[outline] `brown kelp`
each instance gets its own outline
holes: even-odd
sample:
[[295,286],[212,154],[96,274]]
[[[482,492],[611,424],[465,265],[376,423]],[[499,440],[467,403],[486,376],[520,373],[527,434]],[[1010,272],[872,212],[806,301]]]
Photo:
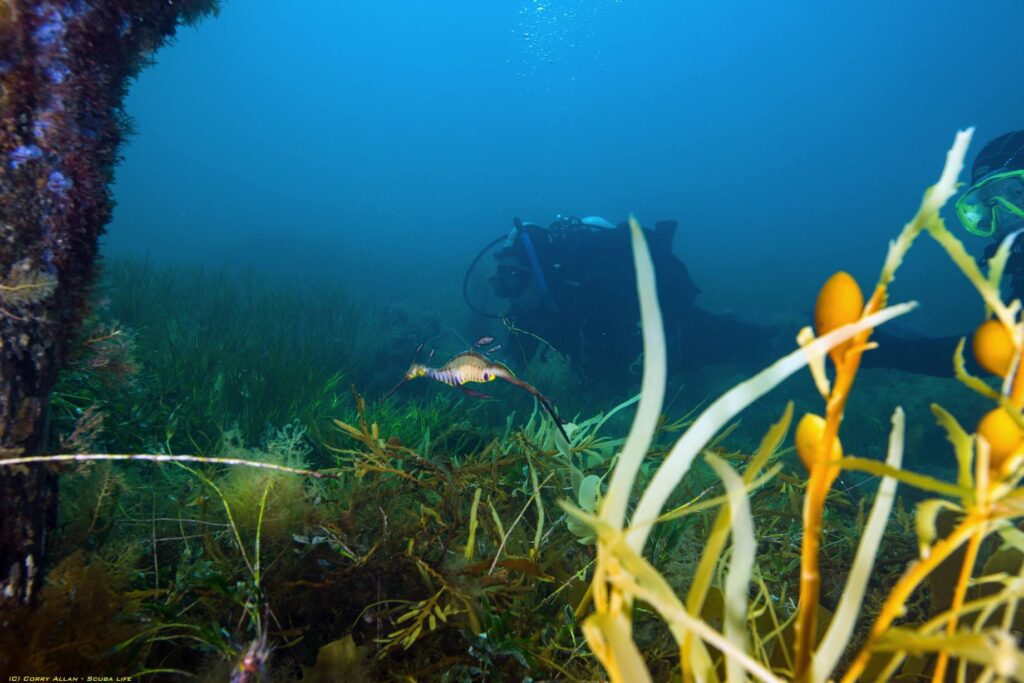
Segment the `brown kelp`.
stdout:
[[[801,348],[716,400],[693,422],[645,486],[628,526],[625,522],[626,503],[652,436],[665,375],[663,340],[657,317],[652,268],[638,226],[633,225],[635,257],[644,323],[646,364],[640,409],[597,515],[570,508],[571,513],[594,528],[599,549],[592,586],[595,611],[582,626],[588,642],[614,682],[652,680],[631,632],[636,603],[647,603],[665,620],[679,648],[681,670],[684,680],[745,680],[749,675],[768,682],[781,679],[824,681],[833,675],[852,640],[864,602],[864,592],[890,512],[896,480],[944,497],[921,503],[915,520],[920,553],[891,588],[842,676],[846,682],[863,677],[874,656],[880,659],[869,678],[888,679],[898,671],[908,654],[934,656],[930,677],[943,681],[950,657],[958,659],[957,678],[963,681],[971,664],[973,677],[1016,677],[1024,668],[1024,655],[1011,628],[1024,589],[1018,576],[996,573],[974,578],[981,540],[995,533],[1019,553],[1023,548],[1019,532],[1008,522],[1024,515],[1021,416],[1024,382],[1018,369],[1024,337],[1019,302],[1003,305],[997,288],[1014,236],[1004,242],[986,277],[944,224],[938,212],[954,192],[971,131],[958,134],[938,183],[926,192],[920,210],[890,247],[876,290],[865,306],[855,281],[839,273],[823,287],[814,316],[818,337],[810,328],[800,333]],[[939,406],[932,407],[953,444],[961,475],[953,485],[901,470],[904,429],[902,410],[896,408],[886,462],[845,456],[837,436],[862,353],[871,349],[870,330],[913,307],[908,303],[885,308],[888,287],[909,248],[923,231],[936,239],[975,286],[1001,327],[981,329],[975,347],[983,366],[1006,378],[1001,393],[965,373],[959,348],[955,363],[960,381],[997,403],[971,436]],[[742,476],[713,452],[704,457],[723,482],[727,513],[714,528],[704,550],[703,569],[718,563],[726,535],[731,535],[731,551],[719,589],[723,600],[721,629],[701,618],[711,572],[697,571],[685,605],[662,574],[642,554],[667,499],[712,436],[745,407],[802,366],[809,365],[826,406],[825,417],[806,414],[796,430],[796,449],[810,475],[803,492],[799,597],[791,631],[776,619],[762,621],[766,602],[749,600],[757,561],[752,496],[765,477],[763,456],[752,459]],[[819,639],[820,543],[825,508],[832,484],[843,469],[868,471],[884,479],[865,524],[843,595],[823,637]],[[967,544],[950,608],[920,624],[892,628],[915,589],[962,545]],[[943,508],[958,512],[953,529],[940,539],[935,523]],[[971,580],[997,586],[985,598],[966,599]],[[766,452],[789,426],[790,410],[765,438]],[[823,360],[829,355],[835,374],[830,385]]]

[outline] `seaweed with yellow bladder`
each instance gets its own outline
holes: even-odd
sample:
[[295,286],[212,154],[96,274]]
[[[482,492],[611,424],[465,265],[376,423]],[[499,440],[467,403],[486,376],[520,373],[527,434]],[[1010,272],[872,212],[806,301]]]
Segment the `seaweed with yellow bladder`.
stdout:
[[[920,553],[889,592],[862,645],[845,671],[844,682],[859,679],[875,654],[894,653],[875,677],[891,678],[908,653],[935,655],[933,679],[943,680],[950,656],[958,659],[958,679],[965,678],[968,664],[980,665],[983,676],[1015,677],[1024,669],[1024,657],[1009,626],[1024,589],[1021,578],[1003,574],[979,578],[1000,588],[987,597],[964,602],[981,541],[1024,514],[1021,405],[1024,401],[1024,372],[1017,372],[1024,343],[1019,301],[1007,306],[1000,300],[998,286],[1013,237],[1003,243],[986,278],[943,222],[938,211],[954,193],[972,131],[959,132],[938,183],[926,192],[920,210],[891,246],[879,282],[866,307],[855,282],[846,275],[833,276],[820,295],[816,315],[819,337],[809,330],[800,334],[801,348],[725,394],[700,415],[680,439],[644,489],[628,526],[624,525],[627,502],[653,435],[665,387],[665,350],[650,258],[638,224],[630,222],[643,323],[645,363],[641,403],[598,515],[565,506],[569,512],[592,527],[597,537],[598,556],[591,587],[595,611],[582,625],[589,644],[614,682],[652,680],[631,633],[634,607],[639,600],[649,605],[665,620],[679,647],[683,680],[745,680],[748,674],[765,681],[779,680],[780,673],[798,680],[824,681],[832,676],[853,636],[867,584],[891,508],[897,480],[956,500],[930,499],[918,508],[917,525]],[[947,412],[933,408],[955,447],[961,473],[955,486],[901,470],[904,423],[902,409],[895,410],[886,463],[843,456],[838,434],[846,402],[873,327],[914,308],[910,303],[885,308],[889,285],[913,241],[924,231],[938,241],[978,290],[1004,333],[976,343],[981,364],[1006,376],[1003,393],[996,394],[957,365],[958,379],[1000,404],[980,422],[977,436],[969,436]],[[748,497],[765,459],[755,458],[742,478],[713,453],[705,458],[725,484],[729,505],[712,532],[685,606],[662,575],[641,554],[668,496],[712,436],[743,409],[804,365],[809,365],[826,404],[825,416],[806,415],[797,430],[796,447],[810,475],[804,494],[800,584],[793,643],[784,643],[792,657],[782,670],[766,658],[765,641],[783,633],[777,625],[770,633],[759,631],[748,602],[756,545]],[[858,469],[882,475],[882,483],[869,516],[838,609],[823,638],[818,641],[820,535],[825,503],[833,482],[843,469]],[[951,608],[918,627],[891,628],[916,587],[964,543],[968,545]],[[723,582],[724,630],[716,630],[700,617],[714,562],[728,532],[732,541],[731,560]],[[963,515],[948,537],[936,539],[934,519],[941,508],[957,508]],[[765,439],[774,441],[789,428],[790,409]],[[825,354],[832,360],[836,378],[831,386],[825,375]],[[1019,544],[1018,534],[1003,533],[1004,541]],[[989,618],[1001,609],[1001,622]]]

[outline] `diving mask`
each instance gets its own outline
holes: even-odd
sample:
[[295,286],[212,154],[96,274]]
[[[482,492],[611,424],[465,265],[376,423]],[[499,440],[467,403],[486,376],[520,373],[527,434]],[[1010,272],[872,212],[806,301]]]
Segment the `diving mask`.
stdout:
[[1011,224],[1024,223],[1024,169],[988,175],[968,190],[955,204],[957,214],[965,229],[972,234],[985,237],[993,235],[999,230],[1009,230]]

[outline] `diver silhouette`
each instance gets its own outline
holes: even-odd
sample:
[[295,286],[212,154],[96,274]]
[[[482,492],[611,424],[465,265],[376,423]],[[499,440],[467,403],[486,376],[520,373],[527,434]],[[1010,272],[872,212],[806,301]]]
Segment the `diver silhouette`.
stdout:
[[[494,256],[494,273],[488,280],[494,295],[508,303],[502,315],[511,331],[504,350],[513,363],[524,363],[547,344],[571,358],[575,367],[589,380],[621,385],[636,380],[642,346],[628,223],[614,225],[599,217],[582,218],[559,216],[547,228],[513,219],[514,227]],[[663,316],[670,367],[684,369],[704,364],[769,362],[783,350],[782,339],[792,342],[793,334],[704,310],[694,303],[700,289],[695,285],[684,262],[673,253],[672,244],[678,225],[675,220],[662,220],[644,231],[657,275],[658,294]]]
[[[625,386],[637,380],[642,343],[627,222],[614,225],[602,218],[558,216],[547,228],[515,218],[511,232],[486,246],[469,267],[471,271],[486,251],[501,243],[493,258],[493,275],[488,278],[491,291],[507,304],[500,316],[479,311],[466,296],[470,307],[489,318],[502,318],[511,334],[504,342],[506,357],[515,365],[522,365],[548,345],[567,356],[588,381],[603,381],[613,386]],[[700,290],[691,278],[684,262],[671,250],[678,222],[662,219],[644,231],[657,275],[658,296],[662,311],[670,367],[683,371],[710,364],[731,364],[751,368],[766,365],[794,348],[796,330],[747,322],[727,314],[708,311],[695,303]],[[956,204],[957,216],[970,233],[996,238],[985,252],[989,258],[1003,237],[1024,227],[1024,131],[1014,131],[994,139],[981,150],[972,168],[972,184]],[[863,356],[864,367],[884,367],[943,377],[952,377],[952,356],[961,335],[936,337],[901,336],[879,329],[871,337],[879,346]],[[1024,298],[1024,243],[1022,239],[1009,260],[1006,273],[1011,298]]]

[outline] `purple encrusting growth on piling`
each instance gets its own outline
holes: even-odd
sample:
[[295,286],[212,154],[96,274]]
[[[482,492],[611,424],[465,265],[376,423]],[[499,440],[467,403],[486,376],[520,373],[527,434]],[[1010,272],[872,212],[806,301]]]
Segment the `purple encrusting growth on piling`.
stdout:
[[54,171],[50,173],[47,182],[47,189],[55,193],[64,195],[73,185],[72,181],[59,171]]
[[33,122],[32,133],[35,138],[38,139],[44,138],[52,128],[52,121],[48,118],[42,117]]
[[42,154],[41,148],[34,144],[28,145],[20,145],[8,154],[10,168],[16,169],[28,161],[40,158]]
[[69,68],[64,64],[60,62],[55,62],[46,68],[45,72],[48,78],[53,84],[62,84],[70,72]]
[[47,48],[58,42],[63,36],[65,29],[64,18],[58,10],[45,8],[52,3],[46,3],[36,11],[42,21],[33,33],[33,38],[38,45],[43,48]]

